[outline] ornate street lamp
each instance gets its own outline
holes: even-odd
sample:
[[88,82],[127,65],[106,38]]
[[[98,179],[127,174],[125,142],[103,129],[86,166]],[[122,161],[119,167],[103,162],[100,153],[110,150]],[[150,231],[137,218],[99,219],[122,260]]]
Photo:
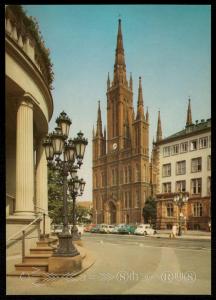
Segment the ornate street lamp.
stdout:
[[[62,231],[59,235],[59,244],[58,248],[54,252],[53,256],[74,256],[79,255],[79,253],[73,244],[72,240],[72,236],[69,231],[68,220],[67,192],[68,186],[68,182],[67,178],[69,174],[74,174],[80,166],[80,156],[77,158],[76,146],[74,146],[78,144],[76,137],[76,143],[70,138],[67,142],[70,126],[72,123],[70,119],[65,112],[62,112],[56,120],[57,126],[54,132],[50,134],[44,139],[43,144],[45,148],[45,152],[49,167],[59,171],[63,178],[63,227]],[[83,134],[82,133],[82,138],[81,145],[85,140],[85,147],[88,143],[87,139],[83,138]],[[76,159],[77,159],[77,165],[74,164]],[[63,154],[62,159],[59,157]],[[84,151],[83,153],[82,159],[83,161]]]
[[83,133],[80,131],[77,135],[77,136],[73,141],[76,148],[76,153],[77,163],[80,169],[81,164],[82,166],[82,162],[84,155],[86,146],[88,143],[87,138],[86,140],[83,136]]
[[69,188],[73,202],[72,215],[72,221],[73,225],[71,231],[73,241],[74,240],[80,240],[80,236],[78,232],[78,229],[76,225],[76,212],[75,208],[76,202],[76,198],[77,196],[81,196],[83,193],[85,185],[85,181],[81,178],[80,180],[78,177],[79,176],[75,176],[71,178],[68,183],[69,187]]
[[179,209],[178,221],[179,227],[178,235],[180,236],[182,235],[181,224],[182,207],[188,202],[188,197],[186,193],[182,193],[182,192],[180,193],[175,195],[173,201],[174,199],[174,204],[175,202]]

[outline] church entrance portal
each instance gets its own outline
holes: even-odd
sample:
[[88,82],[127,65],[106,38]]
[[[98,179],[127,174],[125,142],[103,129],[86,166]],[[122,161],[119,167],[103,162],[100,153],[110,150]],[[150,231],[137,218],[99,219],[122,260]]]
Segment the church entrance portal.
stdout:
[[109,205],[109,216],[110,216],[109,220],[109,224],[116,224],[116,207],[113,202],[110,202]]

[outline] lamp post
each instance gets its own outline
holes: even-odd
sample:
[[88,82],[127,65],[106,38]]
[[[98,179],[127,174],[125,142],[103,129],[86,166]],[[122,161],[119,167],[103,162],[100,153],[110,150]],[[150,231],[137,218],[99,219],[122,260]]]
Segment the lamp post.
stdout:
[[[70,126],[72,122],[65,112],[63,111],[56,120],[57,126],[54,132],[47,135],[43,142],[43,145],[45,149],[46,158],[48,163],[48,167],[58,170],[62,177],[63,187],[63,227],[62,231],[59,235],[59,245],[55,252],[54,252],[53,256],[75,256],[80,254],[75,247],[72,242],[72,236],[69,231],[68,220],[67,192],[68,186],[68,181],[67,179],[69,174],[73,174],[74,170],[80,168],[84,155],[85,147],[88,143],[87,139],[82,138],[82,142],[80,139],[76,138],[73,140],[68,138]],[[83,150],[83,154],[81,157],[79,152],[79,148]],[[79,132],[78,137],[83,134]],[[77,158],[77,165],[74,164]],[[62,160],[59,156],[63,155]],[[84,141],[84,146],[83,146],[83,141]]]
[[178,218],[179,229],[178,234],[180,236],[182,235],[181,224],[181,220],[180,220],[182,213],[182,208],[184,205],[184,204],[188,202],[188,197],[186,193],[184,195],[181,191],[181,193],[175,195],[174,198],[174,202],[178,207],[179,211]]
[[76,198],[77,196],[81,196],[83,193],[86,182],[81,178],[80,180],[76,175],[70,179],[68,183],[69,187],[69,188],[73,202],[72,213],[72,221],[73,225],[71,231],[72,239],[73,241],[78,240],[80,240],[80,236],[78,232],[78,229],[76,225],[76,207],[75,209],[76,202]]

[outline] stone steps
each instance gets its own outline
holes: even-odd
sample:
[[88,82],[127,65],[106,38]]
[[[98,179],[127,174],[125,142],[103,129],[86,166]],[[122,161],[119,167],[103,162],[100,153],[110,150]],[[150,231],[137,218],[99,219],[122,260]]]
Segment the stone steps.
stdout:
[[48,258],[53,254],[47,253],[49,254],[37,254],[26,256],[24,258],[24,262],[22,263],[37,263],[44,262],[48,263]]
[[15,267],[16,271],[20,271],[33,272],[41,271],[48,272],[48,262],[43,262],[31,263],[23,262],[25,263],[15,264]]
[[39,254],[52,254],[55,248],[53,247],[47,246],[45,247],[46,246],[42,247],[30,248],[30,255]]

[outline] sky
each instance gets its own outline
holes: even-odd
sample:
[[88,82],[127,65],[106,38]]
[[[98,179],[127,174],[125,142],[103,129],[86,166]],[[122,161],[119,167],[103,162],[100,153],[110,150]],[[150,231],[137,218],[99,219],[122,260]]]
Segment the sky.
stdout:
[[96,124],[98,100],[102,101],[101,105],[103,126],[106,125],[106,84],[108,71],[112,80],[116,44],[118,21],[119,16],[121,17],[126,66],[128,77],[131,71],[133,78],[134,107],[136,112],[139,75],[142,77],[142,82],[144,102],[144,111],[148,107],[150,120],[149,137],[149,145],[151,150],[152,139],[156,132],[158,110],[160,109],[163,138],[183,129],[186,121],[186,114],[189,96],[191,98],[192,114],[193,121],[210,118],[211,113],[211,5],[22,5],[28,14],[36,18],[45,41],[46,47],[50,49],[55,77],[52,94],[54,103],[54,112],[49,125],[49,132],[56,128],[55,119],[63,109],[72,120],[70,132],[70,137],[75,137],[78,131],[82,131],[89,141],[82,166],[78,177],[83,177],[86,182],[85,194],[78,200],[92,200],[92,127]]

